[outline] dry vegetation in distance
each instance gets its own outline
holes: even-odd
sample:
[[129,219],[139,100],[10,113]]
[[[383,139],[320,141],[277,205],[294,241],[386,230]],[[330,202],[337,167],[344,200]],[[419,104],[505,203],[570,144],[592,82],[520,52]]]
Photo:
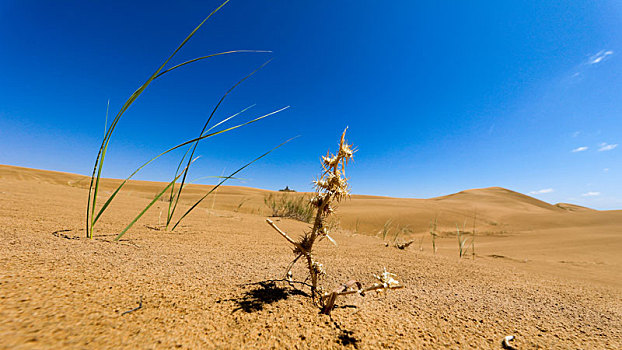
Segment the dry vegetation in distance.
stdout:
[[272,217],[283,217],[295,219],[304,222],[310,223],[314,216],[314,212],[313,208],[310,204],[308,196],[285,193],[269,193],[264,199],[265,205],[270,209]]

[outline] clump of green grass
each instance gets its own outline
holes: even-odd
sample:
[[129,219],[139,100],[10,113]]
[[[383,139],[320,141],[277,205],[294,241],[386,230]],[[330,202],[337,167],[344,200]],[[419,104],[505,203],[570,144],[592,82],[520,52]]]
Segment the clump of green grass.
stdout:
[[326,273],[322,264],[317,261],[313,254],[313,247],[316,242],[326,238],[336,245],[335,240],[330,237],[329,219],[335,211],[335,204],[340,202],[351,194],[345,173],[345,167],[352,158],[354,153],[352,146],[347,144],[345,140],[346,129],[342,134],[338,152],[334,155],[328,154],[322,157],[323,174],[315,181],[316,192],[309,202],[315,209],[315,217],[311,231],[305,233],[301,239],[297,241],[293,239],[286,233],[277,227],[269,218],[265,220],[294,247],[294,252],[296,256],[288,268],[286,275],[289,281],[293,283],[291,271],[294,265],[300,258],[305,258],[311,283],[311,296],[314,302],[319,302],[323,314],[330,314],[335,305],[336,298],[341,295],[357,293],[361,295],[371,290],[380,291],[386,291],[390,289],[402,288],[401,284],[394,279],[395,275],[385,271],[380,275],[376,277],[380,283],[376,283],[368,288],[363,288],[361,283],[353,280],[347,282],[328,293],[322,293],[322,289],[319,285],[319,279]]
[[473,224],[472,236],[471,241],[471,250],[472,258],[475,259],[475,247],[474,242],[475,244],[476,230],[476,223],[477,213],[478,212],[474,211]]
[[[391,245],[399,249],[404,249],[411,245],[415,240],[403,241],[399,240],[399,237],[405,234],[409,234],[413,232],[409,225],[402,227],[398,225],[394,228],[392,226],[392,219],[388,219],[384,224],[382,229],[378,232],[382,237],[385,246],[388,247]],[[395,233],[393,237],[392,243],[387,242],[386,238],[393,229],[395,229]]]
[[437,250],[436,243],[436,239],[438,235],[437,230],[437,216],[435,216],[435,217],[431,223],[430,224],[430,230],[429,232],[431,236],[433,249],[433,253],[436,254]]
[[458,226],[458,224],[456,224],[457,235],[459,250],[459,257],[462,258],[466,253],[465,247],[467,240],[467,239],[461,232]]
[[383,242],[384,242],[392,229],[391,227],[392,223],[392,219],[388,219],[384,224],[382,229],[379,232],[379,233],[382,237]]
[[422,251],[423,251],[423,241],[425,237],[425,234],[423,234],[419,239],[419,250]]
[[315,211],[309,200],[309,197],[297,195],[292,195],[285,193],[278,195],[271,193],[264,198],[264,204],[270,208],[272,217],[285,217],[294,219],[305,222],[310,223],[314,215]]
[[468,232],[466,230],[466,224],[467,220],[466,219],[464,220],[462,232],[459,228],[457,224],[456,225],[457,236],[459,249],[459,257],[461,258],[465,256],[467,254],[469,246],[468,247],[469,240],[467,236]]
[[[187,145],[193,145],[193,153],[199,141],[255,122],[288,108],[286,107],[238,125],[217,131],[210,132],[213,127],[206,131],[207,126],[217,108],[224,99],[237,84],[224,95],[208,119],[199,137],[180,144],[161,153],[139,167],[115,189],[102,206],[97,211],[97,205],[103,166],[110,141],[113,133],[122,116],[153,81],[168,73],[186,65],[212,57],[228,54],[246,52],[270,52],[258,50],[241,50],[227,51],[200,57],[175,65],[165,70],[168,63],[208,20],[212,16],[230,1],[226,0],[206,17],[182,42],[155,72],[128,98],[107,128],[96,158],[89,189],[86,212],[86,235],[88,239],[93,237],[95,225],[124,185],[140,170],[161,156]],[[116,236],[115,240],[119,240],[148,209],[169,189],[173,190],[176,182],[182,175],[184,180],[191,165],[196,159],[191,152],[185,167],[181,167],[185,157],[181,161],[173,179],[161,192],[157,193],[151,202]],[[228,176],[223,178],[223,180],[185,212],[173,227],[173,229],[208,195],[221,185],[225,181],[256,161],[262,158],[277,148],[283,145],[283,143],[240,168]],[[213,126],[218,126],[234,117],[234,115]],[[174,202],[176,206],[180,195],[176,195]],[[171,220],[167,216],[167,228]],[[237,83],[240,83],[254,73],[254,72]],[[106,115],[106,122],[108,118],[108,109]],[[177,194],[181,193],[181,185]],[[173,197],[168,202],[173,203]]]
[[250,200],[251,199],[247,197],[243,197],[234,211],[235,212],[239,212],[242,207],[246,202]]
[[405,226],[400,228],[399,225],[396,231],[397,231],[394,237],[393,242],[393,246],[397,248],[402,250],[414,243],[414,240],[405,241],[399,240],[399,237],[404,235],[411,234],[413,231],[408,224]]
[[[459,248],[459,257],[461,258],[467,255],[469,248],[469,239],[465,236],[469,233],[466,232],[466,226],[467,220],[465,219],[463,226],[463,230],[461,231],[456,223],[457,236]],[[471,251],[471,255],[474,260],[475,257],[475,244],[474,246],[476,231],[475,232],[476,220],[476,213],[474,213],[473,222],[473,229],[471,233],[470,245]]]

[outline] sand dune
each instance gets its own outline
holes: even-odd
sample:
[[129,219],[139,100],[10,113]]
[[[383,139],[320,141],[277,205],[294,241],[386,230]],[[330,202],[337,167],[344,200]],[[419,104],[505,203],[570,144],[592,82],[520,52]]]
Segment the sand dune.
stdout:
[[[223,187],[191,214],[178,232],[153,231],[167,203],[161,201],[128,233],[126,242],[110,243],[110,235],[119,231],[165,184],[141,181],[130,182],[98,226],[98,240],[84,240],[83,213],[89,180],[86,176],[0,165],[0,348],[80,348],[87,347],[166,348],[263,347],[288,348],[384,347],[407,348],[499,348],[502,337],[515,334],[517,348],[620,348],[622,344],[622,210],[600,211],[566,203],[552,204],[500,187],[468,190],[431,199],[409,199],[354,195],[337,209],[341,230],[333,233],[340,246],[320,245],[317,255],[328,268],[327,285],[337,285],[351,278],[369,282],[372,273],[386,267],[396,273],[407,288],[380,298],[372,297],[343,299],[331,318],[319,315],[309,299],[283,285],[258,284],[242,285],[280,277],[292,257],[290,247],[263,222],[269,211],[262,201],[271,191],[232,186]],[[475,256],[459,259],[456,226],[463,227],[469,240],[475,226]],[[400,240],[416,240],[407,250],[385,247],[378,233],[389,219],[391,231],[385,240],[392,241],[398,231]],[[278,224],[294,236],[302,234],[309,224],[283,218]],[[207,186],[189,185],[181,203],[187,205],[209,190]],[[429,224],[436,216],[439,226],[438,253],[432,253]],[[144,308],[122,317],[121,313],[136,306],[140,296],[144,296]],[[120,180],[104,179],[103,192],[108,194]]]
[[595,209],[593,209],[582,206],[577,205],[568,203],[558,203],[554,205],[562,209],[570,211],[590,211]]
[[[440,254],[453,255],[457,254],[456,225],[464,232],[470,233],[475,229],[477,255],[506,255],[517,261],[527,261],[538,260],[537,269],[549,268],[548,263],[558,264],[560,268],[557,274],[570,274],[576,277],[581,274],[572,267],[558,263],[569,259],[569,251],[582,265],[591,264],[598,268],[582,277],[594,281],[604,280],[606,284],[612,284],[622,287],[622,254],[617,253],[622,244],[622,210],[600,211],[572,204],[550,204],[520,193],[499,187],[468,190],[429,199],[394,198],[364,195],[353,195],[338,208],[337,217],[341,228],[364,235],[379,236],[387,220],[391,221],[389,234],[386,240],[393,239],[396,233],[407,227],[397,238],[404,240],[412,239],[421,240],[422,249],[431,248],[429,229],[432,220],[437,219],[438,230],[443,239],[439,240]],[[203,202],[201,206],[208,209],[232,211],[266,216],[271,214],[263,199],[269,194],[293,196],[310,196],[310,193],[283,193],[239,186],[222,186],[218,191]],[[87,189],[90,178],[81,175],[0,165],[0,181],[18,180],[41,184],[50,184]],[[167,184],[159,182],[131,181],[124,187],[125,196],[138,197],[150,199]],[[188,185],[182,198],[184,202],[190,204],[205,194],[212,187],[201,185]],[[117,179],[104,179],[102,186],[104,193],[111,193],[122,181]],[[602,274],[607,269],[609,273]]]

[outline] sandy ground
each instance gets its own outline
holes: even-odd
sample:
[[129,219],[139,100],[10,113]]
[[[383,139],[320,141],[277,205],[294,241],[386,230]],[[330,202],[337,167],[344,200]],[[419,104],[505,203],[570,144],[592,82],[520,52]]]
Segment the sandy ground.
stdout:
[[[369,285],[383,268],[395,273],[406,288],[383,295],[352,296],[341,298],[331,316],[321,315],[306,294],[308,289],[293,289],[287,283],[269,281],[281,278],[293,256],[289,245],[264,222],[269,212],[262,201],[267,191],[236,187],[223,188],[213,200],[207,199],[174,233],[155,230],[166,202],[159,202],[118,244],[111,239],[152,197],[163,184],[133,181],[110,209],[98,227],[96,239],[86,240],[83,228],[87,180],[81,176],[5,166],[0,166],[0,349],[117,348],[291,348],[463,348],[500,349],[503,336],[514,335],[516,349],[622,349],[622,244],[622,211],[598,211],[565,204],[554,206],[502,188],[473,190],[426,200],[355,196],[337,210],[342,229],[334,234],[338,247],[322,241],[315,254],[329,274],[321,283],[330,289],[352,278]],[[455,224],[464,225],[470,239],[475,216],[475,256],[459,259]],[[405,251],[385,246],[378,233],[389,218],[392,229],[385,240],[390,242],[398,231],[398,240],[416,240]],[[293,236],[299,236],[309,224],[283,218],[276,223]],[[433,254],[428,226],[436,215],[439,224],[438,253]],[[184,204],[207,190],[203,186],[190,186]],[[294,271],[294,278],[305,279],[302,266]],[[109,191],[117,180],[106,181],[105,190]],[[142,297],[142,308],[125,314],[139,305]]]

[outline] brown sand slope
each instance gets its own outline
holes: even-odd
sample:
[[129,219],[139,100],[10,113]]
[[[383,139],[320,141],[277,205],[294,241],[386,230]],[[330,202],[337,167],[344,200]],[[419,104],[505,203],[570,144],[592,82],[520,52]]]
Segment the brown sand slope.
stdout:
[[593,209],[582,206],[577,205],[568,203],[558,203],[554,205],[562,209],[570,211],[592,211]]
[[[153,230],[166,203],[160,202],[135,226],[121,243],[112,243],[110,234],[118,232],[163,185],[149,182],[132,182],[103,219],[97,240],[84,240],[83,226],[87,179],[81,176],[0,165],[0,348],[340,348],[498,348],[505,335],[516,335],[516,348],[566,349],[571,348],[617,349],[622,347],[622,287],[620,283],[621,211],[566,210],[502,188],[463,191],[454,195],[424,200],[355,196],[338,209],[343,227],[350,229],[333,234],[340,246],[320,244],[316,255],[328,270],[325,286],[332,287],[353,278],[369,284],[384,267],[395,273],[407,288],[383,296],[351,297],[340,299],[332,317],[322,316],[302,293],[281,283],[248,284],[281,277],[293,256],[287,243],[263,222],[268,210],[262,203],[267,191],[228,186],[194,212],[176,233]],[[386,248],[375,234],[389,218],[395,227],[409,225],[413,232],[405,235],[425,239],[404,250]],[[466,219],[468,231],[476,209],[476,259],[458,259],[456,237],[449,232]],[[443,232],[436,256],[431,251],[427,226],[436,214]],[[309,225],[284,219],[277,224],[296,237]],[[184,203],[206,191],[203,186],[190,186]],[[142,308],[122,316],[123,312],[135,307],[142,295]],[[118,179],[105,182],[107,192]],[[297,269],[294,276],[303,277],[303,269]],[[353,234],[358,219],[358,231],[369,235]]]

